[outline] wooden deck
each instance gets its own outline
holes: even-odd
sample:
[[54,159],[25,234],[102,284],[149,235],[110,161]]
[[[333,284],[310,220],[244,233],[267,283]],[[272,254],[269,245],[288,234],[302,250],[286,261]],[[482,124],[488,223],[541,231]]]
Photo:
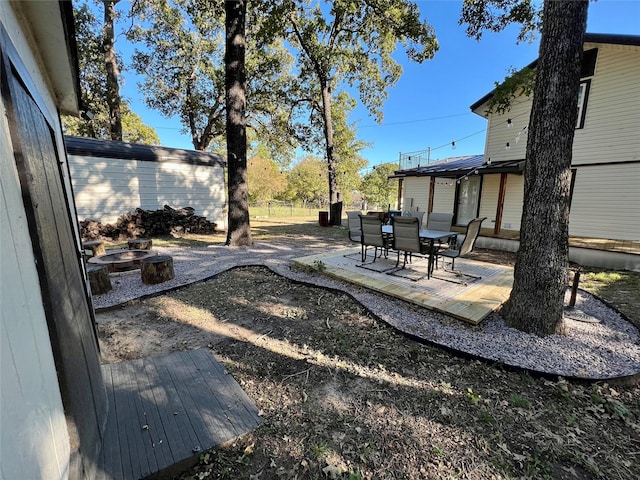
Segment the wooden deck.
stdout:
[[178,352],[170,355],[102,365],[109,405],[109,412],[97,478],[101,480],[136,480],[164,470],[173,466],[175,470],[197,460],[200,453],[233,439],[254,429],[261,423],[256,407],[233,378],[207,348],[193,351]]
[[[640,255],[640,240],[625,240],[570,236],[569,239],[569,247],[616,252],[636,255]],[[494,238],[510,240],[519,240],[520,231],[511,230],[503,230],[497,235],[493,233],[493,229],[486,228],[482,228],[479,236],[490,238]],[[453,226],[451,230],[462,234],[465,232],[465,228]]]
[[[294,263],[306,267],[317,268],[318,264],[322,264],[322,273],[429,309],[447,314],[469,323],[477,325],[492,312],[496,310],[508,299],[513,284],[513,269],[508,267],[463,259],[456,260],[456,270],[480,275],[482,278],[463,284],[452,283],[459,279],[452,275],[447,276],[439,269],[430,280],[426,278],[426,259],[420,267],[415,261],[407,271],[422,272],[422,278],[417,281],[409,278],[361,267],[360,262],[360,248],[347,250],[320,254],[294,259]],[[392,267],[396,263],[395,254],[390,254],[390,259],[386,260]],[[384,259],[379,259],[369,266],[383,267]]]

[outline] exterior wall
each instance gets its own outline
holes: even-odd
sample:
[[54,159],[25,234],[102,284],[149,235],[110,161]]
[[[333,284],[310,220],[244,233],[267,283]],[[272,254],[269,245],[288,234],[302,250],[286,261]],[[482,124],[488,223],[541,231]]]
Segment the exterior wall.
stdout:
[[[579,165],[610,162],[640,161],[640,138],[637,134],[640,128],[640,47],[629,46],[585,44],[585,49],[599,48],[595,73],[591,80],[586,109],[586,115],[583,128],[576,129],[574,143],[572,165]],[[485,158],[497,161],[525,159],[526,154],[526,134],[521,132],[528,124],[533,99],[524,97],[517,100],[510,111],[504,114],[490,114],[485,149]],[[485,107],[481,106],[475,113],[482,114]],[[512,128],[507,127],[507,119],[512,119]],[[508,141],[510,149],[506,151],[505,146]]]
[[[640,47],[604,44],[585,44],[585,49],[598,48],[595,72],[590,81],[584,126],[575,131],[572,165],[577,168],[572,204],[570,223],[570,235],[627,240],[636,240],[640,237],[637,207],[640,203],[637,186],[640,182],[639,164],[626,162],[640,162]],[[526,158],[526,134],[520,133],[520,140],[516,143],[519,134],[528,122],[532,103],[531,98],[521,98],[508,113],[490,115],[484,156],[494,161],[516,160]],[[520,225],[523,191],[523,177],[509,175],[501,229],[519,230]],[[507,129],[507,121],[510,117],[513,126]],[[475,113],[481,113],[485,107],[481,105]],[[482,214],[486,216],[485,206],[481,203]],[[486,182],[483,191],[483,198],[488,190]],[[510,142],[510,150],[505,149],[506,142]]]
[[210,166],[185,163],[177,161],[162,161],[158,162],[70,155],[69,159],[74,192],[79,220],[93,219],[106,223],[114,223],[120,215],[136,208],[152,210],[161,209],[166,204],[174,208],[189,207],[195,208],[195,213],[215,222],[220,226],[224,225],[226,220],[224,210],[226,203],[226,196],[224,184],[224,169],[220,166]]
[[512,230],[520,230],[523,205],[524,187],[524,176],[522,175],[509,174],[507,178],[503,210],[501,229]]
[[486,217],[485,223],[484,221],[482,228],[493,228],[495,225],[498,202],[501,174],[494,174],[492,175],[484,175],[482,178],[482,184],[479,214],[479,218]]
[[[440,213],[453,213],[454,208],[456,184],[454,179],[448,178],[441,178],[437,177],[435,180],[435,187],[432,211]],[[427,185],[429,180],[427,179]]]
[[[38,277],[11,142],[4,103],[0,101],[0,237],[0,283],[3,287],[0,291],[0,378],[2,383],[0,389],[0,461],[3,479],[32,478],[63,479],[68,477],[70,448],[66,423],[40,290]],[[48,118],[57,119],[57,113],[45,79],[40,73],[39,59],[32,54],[29,33],[21,28],[22,22],[9,2],[0,2],[0,21],[8,33],[43,101]],[[59,145],[63,145],[59,133],[61,129],[56,120],[52,125],[57,126]],[[64,152],[60,152],[60,158],[64,158]]]
[[[640,85],[640,47],[609,45],[598,45],[599,48],[595,74],[592,78],[588,99],[584,128],[576,130],[573,151],[573,165],[579,165],[610,162],[640,161]],[[591,45],[584,48],[592,48],[597,45]]]
[[430,177],[407,177],[404,179],[403,200],[403,205],[402,209],[405,211],[417,211],[428,212],[429,187]]
[[[525,129],[528,125],[532,103],[532,99],[523,97],[515,102],[510,111],[504,114],[492,114],[489,116],[484,156],[485,160],[491,159],[492,162],[524,159],[526,155],[527,134]],[[512,127],[508,127],[508,119],[511,119],[511,123]],[[507,143],[509,143],[509,150],[505,148]]]
[[569,229],[570,235],[598,238],[628,240],[640,240],[640,214],[638,210],[640,203],[640,163],[628,164],[604,165],[581,167],[577,169],[572,200]]

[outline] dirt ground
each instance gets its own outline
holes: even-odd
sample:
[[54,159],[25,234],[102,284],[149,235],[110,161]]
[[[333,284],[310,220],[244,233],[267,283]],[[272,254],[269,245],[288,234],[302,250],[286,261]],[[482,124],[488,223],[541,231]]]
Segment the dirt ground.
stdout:
[[97,314],[100,344],[104,361],[111,362],[204,347],[211,348],[258,407],[264,423],[255,431],[222,448],[201,455],[199,464],[179,477],[186,479],[302,479],[543,478],[566,479],[608,478],[628,479],[640,477],[640,389],[636,387],[612,387],[606,384],[584,385],[538,379],[493,365],[459,358],[439,349],[419,344],[396,333],[345,294],[287,280],[262,267],[243,267],[224,272],[214,279],[163,295]]

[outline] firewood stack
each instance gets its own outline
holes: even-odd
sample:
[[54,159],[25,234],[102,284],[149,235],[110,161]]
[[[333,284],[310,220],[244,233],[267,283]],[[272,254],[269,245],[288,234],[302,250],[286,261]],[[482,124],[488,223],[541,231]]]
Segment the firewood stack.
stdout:
[[105,224],[89,219],[80,222],[82,238],[86,240],[94,240],[106,237],[115,240],[129,238],[152,237],[161,235],[172,234],[178,235],[187,233],[208,234],[216,232],[216,224],[203,217],[194,214],[194,209],[190,207],[175,209],[165,204],[163,209],[153,211],[138,208],[120,216],[115,224]]

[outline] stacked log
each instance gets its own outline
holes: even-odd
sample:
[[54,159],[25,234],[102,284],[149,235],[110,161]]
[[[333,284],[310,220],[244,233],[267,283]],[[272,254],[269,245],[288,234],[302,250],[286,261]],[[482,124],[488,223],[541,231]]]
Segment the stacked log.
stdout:
[[194,213],[194,209],[190,207],[175,209],[165,204],[163,209],[153,211],[140,209],[128,212],[120,216],[115,225],[105,224],[89,219],[80,222],[82,237],[87,240],[94,240],[102,238],[110,238],[114,240],[144,237],[148,238],[161,235],[173,234],[179,235],[188,233],[207,234],[216,233],[216,224]]

